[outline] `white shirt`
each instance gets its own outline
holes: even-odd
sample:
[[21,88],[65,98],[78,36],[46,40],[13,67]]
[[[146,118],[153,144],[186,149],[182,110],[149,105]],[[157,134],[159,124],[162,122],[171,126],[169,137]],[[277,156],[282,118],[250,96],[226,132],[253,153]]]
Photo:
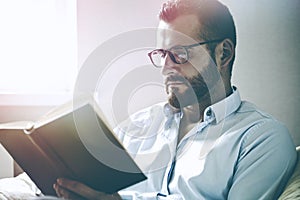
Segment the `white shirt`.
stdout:
[[292,172],[296,162],[296,153],[294,145],[286,127],[269,115],[259,110],[253,105],[247,102],[242,102],[238,91],[234,90],[233,94],[221,101],[208,107],[204,113],[204,120],[198,124],[177,144],[177,140],[180,117],[180,113],[173,113],[168,104],[158,104],[134,114],[131,118],[116,128],[116,133],[127,150],[135,160],[148,179],[119,192],[123,199],[184,199],[188,200],[199,199],[275,199],[280,195]]

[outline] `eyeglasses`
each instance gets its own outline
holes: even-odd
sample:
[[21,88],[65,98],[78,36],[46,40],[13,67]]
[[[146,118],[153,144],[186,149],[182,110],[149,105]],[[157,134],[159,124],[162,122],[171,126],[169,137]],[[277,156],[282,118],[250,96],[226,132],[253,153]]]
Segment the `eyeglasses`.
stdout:
[[210,43],[219,42],[223,40],[224,39],[216,39],[218,40],[214,40],[206,41],[190,45],[184,46],[175,46],[171,48],[166,50],[164,49],[156,49],[148,53],[148,57],[149,56],[152,63],[155,67],[160,68],[162,67],[165,59],[166,55],[170,55],[169,56],[174,63],[178,64],[182,64],[186,63],[190,59],[189,54],[189,49],[194,47]]

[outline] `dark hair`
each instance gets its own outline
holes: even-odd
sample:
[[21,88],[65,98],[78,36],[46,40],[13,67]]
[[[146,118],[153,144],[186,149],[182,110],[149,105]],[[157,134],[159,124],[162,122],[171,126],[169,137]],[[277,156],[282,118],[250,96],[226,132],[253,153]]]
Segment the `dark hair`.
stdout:
[[[161,9],[159,13],[159,19],[164,21],[168,23],[171,22],[179,16],[183,15],[194,14],[199,17],[198,18],[202,28],[199,32],[199,39],[206,40],[221,39],[226,38],[230,39],[233,43],[235,48],[236,44],[236,31],[234,22],[231,14],[228,8],[217,0],[170,0],[163,4]],[[210,44],[208,44],[208,48],[212,55],[215,60],[214,51],[216,46],[215,42]],[[234,61],[234,57],[231,62],[231,68]]]

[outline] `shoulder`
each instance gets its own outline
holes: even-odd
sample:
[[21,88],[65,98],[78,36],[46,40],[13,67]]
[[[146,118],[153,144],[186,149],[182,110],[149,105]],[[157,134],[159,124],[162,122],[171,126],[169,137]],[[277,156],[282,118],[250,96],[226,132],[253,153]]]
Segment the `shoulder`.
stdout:
[[256,156],[268,157],[268,155],[278,159],[282,161],[285,160],[289,162],[293,163],[296,157],[295,146],[291,137],[289,131],[285,125],[279,121],[269,114],[261,110],[254,105],[248,102],[243,102],[237,112],[237,115],[243,116],[245,121],[246,126],[245,131],[242,138],[240,149],[241,157],[245,156],[254,152]]
[[240,121],[243,122],[244,120],[245,125],[248,124],[248,128],[247,132],[249,133],[261,135],[264,134],[271,135],[275,134],[279,134],[281,133],[287,135],[289,138],[289,132],[285,125],[281,122],[268,113],[260,109],[253,104],[245,101],[243,101],[240,106],[236,113],[237,117],[242,119],[244,119]]
[[[292,174],[297,158],[296,149],[288,130],[282,123],[267,113],[259,109],[253,104],[247,102],[243,102],[235,114],[239,119],[238,124],[243,124],[238,126],[243,129],[240,138],[238,147],[238,154],[235,171],[235,180],[242,180],[239,178],[247,176],[247,185],[251,181],[255,184],[260,184],[261,188],[256,191],[258,196],[252,199],[258,199],[260,194],[273,200],[274,196],[278,197]],[[263,175],[264,179],[259,178]],[[248,195],[254,195],[254,192],[250,194]]]
[[264,111],[259,108],[254,104],[247,101],[242,101],[240,106],[237,111],[237,114],[241,115],[245,115],[253,117],[251,118],[254,119],[258,119],[256,120],[262,119],[266,119],[275,120],[275,118],[268,113]]
[[159,126],[157,125],[163,122],[165,117],[164,110],[165,102],[161,103],[155,104],[153,105],[140,110],[133,114],[127,119],[118,125],[114,130],[114,132],[118,135],[122,134],[129,133],[133,135],[139,134],[140,136],[144,132],[150,127],[154,125]]
[[155,104],[138,111],[131,115],[130,116],[129,118],[120,124],[120,126],[127,126],[133,123],[134,124],[137,126],[142,127],[148,126],[157,118],[163,118],[164,116],[164,107],[166,103],[162,102],[162,103]]
[[284,143],[293,144],[288,130],[284,124],[266,112],[260,109],[253,104],[248,102],[243,101],[240,106],[236,113],[236,117],[239,119],[239,123],[245,127],[245,131],[243,139],[243,145],[254,142],[261,142],[267,140],[277,141],[279,145],[279,143]]

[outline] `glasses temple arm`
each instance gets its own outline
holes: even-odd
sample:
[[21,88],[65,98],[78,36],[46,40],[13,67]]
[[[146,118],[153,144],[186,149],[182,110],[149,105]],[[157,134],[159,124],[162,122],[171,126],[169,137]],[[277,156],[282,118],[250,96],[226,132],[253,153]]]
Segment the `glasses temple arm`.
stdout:
[[195,44],[184,46],[183,47],[187,48],[191,48],[197,46],[206,44],[211,43],[223,41],[225,39],[215,39],[217,40],[213,40],[201,42]]

